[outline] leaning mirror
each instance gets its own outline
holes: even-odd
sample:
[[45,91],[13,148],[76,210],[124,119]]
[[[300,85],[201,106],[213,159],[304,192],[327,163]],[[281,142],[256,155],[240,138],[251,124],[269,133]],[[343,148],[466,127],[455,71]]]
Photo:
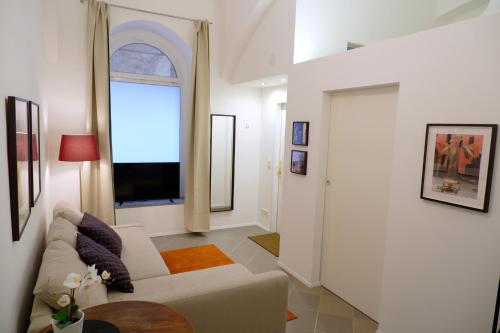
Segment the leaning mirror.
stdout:
[[211,117],[211,212],[229,211],[234,209],[234,174],[235,134],[235,130],[236,116],[232,115],[223,115],[213,114]]

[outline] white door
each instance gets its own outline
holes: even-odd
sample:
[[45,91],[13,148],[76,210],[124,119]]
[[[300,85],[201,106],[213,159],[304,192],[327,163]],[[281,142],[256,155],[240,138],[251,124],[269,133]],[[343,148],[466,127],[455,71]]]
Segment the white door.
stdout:
[[383,87],[340,92],[332,95],[325,208],[321,279],[322,285],[374,319],[378,320],[381,289],[386,227],[392,165],[394,129],[397,106],[398,87]]
[[274,162],[274,175],[272,217],[271,232],[279,232],[278,220],[281,207],[283,172],[285,139],[286,117],[286,103],[284,103],[279,105],[279,109],[277,111],[277,115],[275,125],[275,145],[274,149],[275,153]]

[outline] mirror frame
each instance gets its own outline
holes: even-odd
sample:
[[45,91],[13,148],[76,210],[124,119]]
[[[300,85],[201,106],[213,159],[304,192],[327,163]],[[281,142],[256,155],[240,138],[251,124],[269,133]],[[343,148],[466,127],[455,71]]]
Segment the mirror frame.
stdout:
[[[210,180],[209,184],[210,188],[210,212],[219,212],[234,211],[234,187],[235,173],[235,157],[236,135],[236,115],[226,114],[211,114],[210,123]],[[212,179],[212,138],[213,120],[214,116],[217,117],[229,117],[233,118],[233,136],[232,159],[232,173],[231,178],[232,176],[231,187],[231,203],[230,207],[227,207],[219,209],[213,209],[211,202],[212,193],[211,189]]]

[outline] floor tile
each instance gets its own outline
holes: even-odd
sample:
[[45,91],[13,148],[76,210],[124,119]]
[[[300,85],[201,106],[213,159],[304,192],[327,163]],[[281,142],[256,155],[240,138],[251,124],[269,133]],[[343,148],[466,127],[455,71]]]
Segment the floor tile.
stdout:
[[353,329],[352,320],[340,317],[322,313],[319,313],[316,326],[316,332],[321,333],[352,333]]
[[287,333],[313,333],[316,331],[312,330],[305,330],[299,327],[294,326],[290,323],[287,323],[286,332]]
[[292,327],[296,330],[309,331],[314,331],[318,314],[316,310],[311,310],[299,308],[293,307],[295,306],[290,305],[290,310],[296,314],[298,318],[294,320],[287,323],[287,327]]
[[319,309],[318,308],[319,303],[320,299],[320,296],[307,293],[303,293],[292,289],[292,290],[289,296],[289,302],[290,306],[306,309],[315,310]]
[[353,323],[353,333],[374,333],[377,331],[378,325],[375,321],[371,320],[366,320],[362,319],[354,318]]
[[235,261],[244,265],[248,265],[249,262],[254,258],[256,254],[258,249],[257,250],[258,245],[254,244],[252,241],[248,240],[248,241],[244,240],[235,248],[233,252],[229,254],[231,258]]
[[355,318],[366,320],[373,321],[372,318],[371,318],[362,312],[356,309],[355,308],[353,312],[354,314],[354,318]]
[[319,308],[319,312],[323,313],[337,316],[345,318],[352,320],[353,316],[353,308],[347,303],[338,297],[334,295],[321,295],[320,299]]

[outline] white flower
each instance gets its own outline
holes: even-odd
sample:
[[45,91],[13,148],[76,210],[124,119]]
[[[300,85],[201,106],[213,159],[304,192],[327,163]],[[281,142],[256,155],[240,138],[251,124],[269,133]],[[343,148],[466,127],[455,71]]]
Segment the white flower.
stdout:
[[102,272],[101,276],[103,280],[106,280],[110,279],[111,275],[110,273],[105,270],[105,271]]
[[80,275],[75,273],[70,273],[66,278],[66,279],[63,283],[64,286],[70,289],[74,289],[79,287],[81,284],[82,279]]
[[62,307],[64,307],[70,304],[71,300],[69,295],[63,293],[57,302],[58,305]]
[[98,275],[94,275],[90,273],[84,276],[80,289],[81,288],[86,289],[88,289],[93,286],[92,285],[96,284],[101,283],[102,280],[100,276]]
[[88,266],[88,271],[92,276],[93,277],[97,276],[98,275],[98,271],[95,267],[95,264],[91,266]]

